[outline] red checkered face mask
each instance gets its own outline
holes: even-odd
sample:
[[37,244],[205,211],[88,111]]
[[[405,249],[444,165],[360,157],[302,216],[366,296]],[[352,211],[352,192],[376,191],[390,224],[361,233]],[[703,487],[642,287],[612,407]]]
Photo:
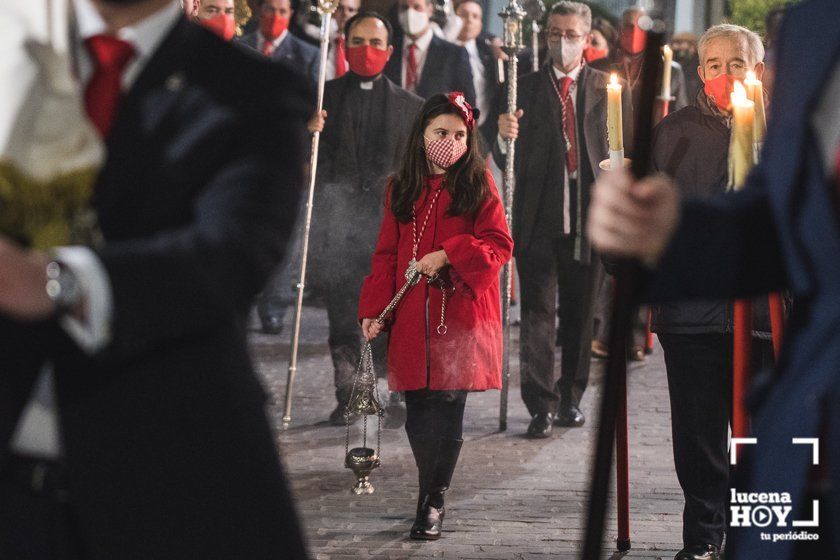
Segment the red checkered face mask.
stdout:
[[426,138],[427,142],[426,147],[426,156],[428,161],[443,169],[447,169],[457,162],[467,152],[467,147],[465,143],[456,141],[452,138],[444,138],[433,140]]

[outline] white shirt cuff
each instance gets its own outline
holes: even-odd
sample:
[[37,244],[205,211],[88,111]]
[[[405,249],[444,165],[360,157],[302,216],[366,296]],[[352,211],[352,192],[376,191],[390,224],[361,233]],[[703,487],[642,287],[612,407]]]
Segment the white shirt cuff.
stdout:
[[507,153],[507,144],[505,138],[504,140],[500,134],[498,135],[497,136],[497,141],[500,151],[502,155],[506,155]]
[[104,348],[111,341],[112,304],[112,291],[110,281],[106,271],[96,254],[90,248],[79,246],[67,246],[54,249],[55,258],[69,268],[76,277],[82,293],[85,321],[69,315],[62,316],[59,323],[81,349],[90,355]]

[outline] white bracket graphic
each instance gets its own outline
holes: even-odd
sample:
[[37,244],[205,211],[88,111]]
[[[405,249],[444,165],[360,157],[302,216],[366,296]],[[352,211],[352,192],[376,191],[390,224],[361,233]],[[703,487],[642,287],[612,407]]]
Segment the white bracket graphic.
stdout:
[[737,449],[738,445],[753,445],[757,444],[757,438],[736,438],[731,438],[730,455],[730,465],[737,465]]
[[812,465],[819,465],[819,438],[792,438],[792,443],[795,445],[812,445]]
[[795,520],[791,523],[795,527],[819,527],[819,500],[812,500],[812,517],[811,521]]

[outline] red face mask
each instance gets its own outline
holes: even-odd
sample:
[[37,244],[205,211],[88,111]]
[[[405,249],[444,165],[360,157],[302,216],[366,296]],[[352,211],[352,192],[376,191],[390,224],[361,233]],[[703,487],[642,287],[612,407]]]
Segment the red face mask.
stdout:
[[199,23],[226,41],[230,41],[233,37],[235,33],[235,23],[233,15],[225,14],[220,14],[208,19],[199,19]]
[[608,56],[608,49],[599,49],[591,46],[584,49],[583,54],[584,58],[588,64],[596,60],[602,59]]
[[622,28],[620,39],[620,45],[623,51],[629,54],[634,55],[641,53],[644,49],[646,41],[646,32],[635,25]]
[[350,69],[356,75],[366,78],[370,78],[374,77],[382,72],[388,60],[390,55],[388,50],[383,50],[370,45],[350,46],[346,51],[346,55]]
[[704,92],[711,101],[722,111],[727,111],[731,103],[731,97],[734,87],[735,77],[729,74],[722,74],[714,78],[705,82],[704,87]]
[[260,18],[260,31],[265,40],[269,41],[273,41],[279,37],[289,27],[289,18],[282,17],[275,13],[265,14],[267,13],[261,13]]

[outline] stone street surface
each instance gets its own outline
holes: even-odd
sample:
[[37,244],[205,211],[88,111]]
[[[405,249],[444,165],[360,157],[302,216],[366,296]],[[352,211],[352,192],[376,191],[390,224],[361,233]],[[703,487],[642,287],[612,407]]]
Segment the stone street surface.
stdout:
[[[581,406],[588,419],[584,428],[557,428],[549,440],[529,440],[522,436],[530,419],[519,395],[517,350],[513,353],[508,430],[499,433],[499,392],[472,393],[467,400],[463,451],[447,497],[443,537],[437,542],[410,541],[407,536],[416,504],[416,470],[404,430],[382,430],[381,466],[370,477],[376,489],[372,495],[356,496],[349,492],[355,477],[343,466],[345,428],[330,426],[325,420],[335,405],[325,310],[306,306],[302,320],[303,330],[290,426],[284,429],[282,421],[293,309],[289,309],[284,332],[278,337],[251,332],[251,347],[269,393],[277,400],[269,412],[277,429],[279,447],[305,529],[312,557],[319,560],[430,558],[463,559],[579,559],[582,545],[593,443],[597,429],[596,409],[599,401],[603,364],[594,360],[592,381]],[[632,550],[623,556],[614,554],[616,533],[615,506],[610,505],[604,558],[671,559],[681,547],[682,496],[673,469],[669,402],[661,347],[642,365],[631,363],[629,377],[631,512]],[[361,421],[351,431],[351,447],[361,445]],[[368,432],[375,439],[374,422]]]

